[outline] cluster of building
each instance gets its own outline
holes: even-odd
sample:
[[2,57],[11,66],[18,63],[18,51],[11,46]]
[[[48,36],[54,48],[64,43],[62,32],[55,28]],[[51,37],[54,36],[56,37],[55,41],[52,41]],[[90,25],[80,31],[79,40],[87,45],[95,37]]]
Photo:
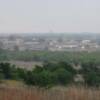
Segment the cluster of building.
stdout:
[[52,49],[51,47],[50,50],[55,51],[91,51],[100,50],[100,46],[95,42],[93,42],[90,40],[83,40],[79,41],[73,40],[69,40],[64,42],[58,43],[60,42],[54,41],[57,43],[51,43],[52,47],[51,45]]
[[4,38],[0,38],[0,48],[6,50],[14,51],[16,50],[23,51],[27,50],[32,51],[32,50],[35,51],[39,50],[38,51],[46,50],[53,51],[89,51],[100,50],[100,45],[98,45],[98,43],[94,41],[90,40],[79,40],[81,41],[73,40],[69,40],[65,38],[66,39],[50,38],[44,38],[36,37],[36,38],[34,37],[30,39],[28,39],[21,37],[15,37],[17,38],[9,37],[2,37]]

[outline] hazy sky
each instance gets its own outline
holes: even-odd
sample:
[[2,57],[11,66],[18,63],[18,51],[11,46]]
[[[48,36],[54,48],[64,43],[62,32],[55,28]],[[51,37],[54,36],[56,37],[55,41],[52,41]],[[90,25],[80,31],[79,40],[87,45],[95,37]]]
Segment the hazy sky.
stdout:
[[58,32],[99,32],[100,34],[100,0],[0,0],[0,34],[1,32],[5,33],[12,32],[10,33],[17,32],[26,32],[51,32],[49,31]]

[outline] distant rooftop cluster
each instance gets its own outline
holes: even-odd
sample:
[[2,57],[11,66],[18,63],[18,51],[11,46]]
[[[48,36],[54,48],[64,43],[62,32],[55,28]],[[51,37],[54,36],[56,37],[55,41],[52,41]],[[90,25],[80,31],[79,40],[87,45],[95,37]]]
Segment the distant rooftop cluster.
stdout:
[[52,51],[93,51],[100,50],[100,44],[98,40],[94,38],[83,38],[77,37],[69,38],[66,36],[47,36],[49,35],[45,36],[44,35],[42,36],[43,35],[37,36],[33,35],[23,36],[17,35],[19,36],[13,35],[10,35],[6,36],[0,36],[0,49],[12,51],[18,50],[19,51],[38,51],[36,50],[41,51],[45,50]]

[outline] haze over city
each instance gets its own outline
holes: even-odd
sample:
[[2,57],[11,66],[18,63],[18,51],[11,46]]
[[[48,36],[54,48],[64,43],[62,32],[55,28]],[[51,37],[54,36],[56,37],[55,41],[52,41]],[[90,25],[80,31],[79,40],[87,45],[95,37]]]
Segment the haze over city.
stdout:
[[100,33],[100,27],[99,29],[100,23],[100,0],[0,0],[0,33],[17,33],[38,32],[42,32],[40,33],[47,32],[89,32]]

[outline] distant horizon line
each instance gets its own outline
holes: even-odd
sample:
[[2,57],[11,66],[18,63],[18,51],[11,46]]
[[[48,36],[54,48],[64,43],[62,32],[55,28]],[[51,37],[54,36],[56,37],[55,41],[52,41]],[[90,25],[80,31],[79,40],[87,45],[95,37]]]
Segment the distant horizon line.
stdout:
[[100,32],[0,32],[0,35],[11,34],[83,34],[81,33],[88,34],[100,34]]

